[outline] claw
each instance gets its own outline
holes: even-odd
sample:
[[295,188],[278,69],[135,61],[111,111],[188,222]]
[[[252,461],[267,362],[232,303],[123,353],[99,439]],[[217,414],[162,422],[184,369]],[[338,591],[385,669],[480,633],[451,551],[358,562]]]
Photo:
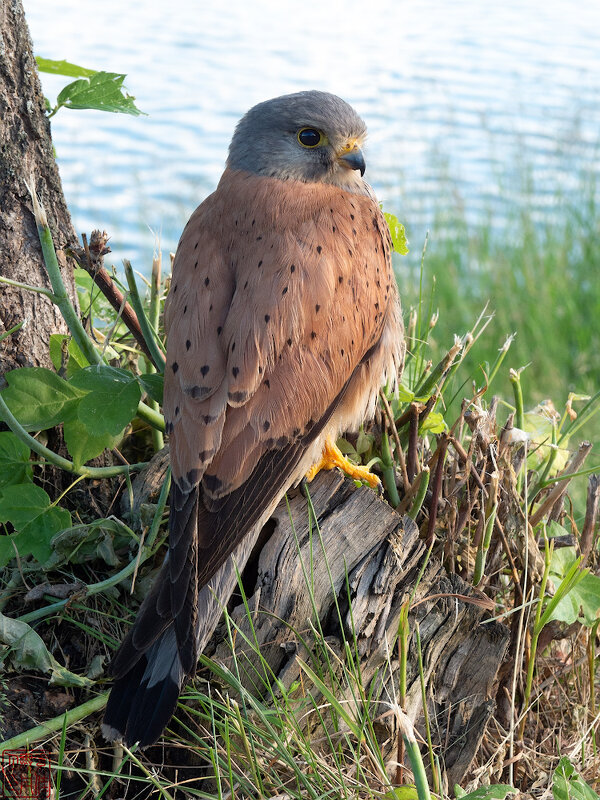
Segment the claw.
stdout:
[[367,482],[373,488],[381,488],[381,484],[379,478],[363,466],[356,465],[346,459],[335,443],[331,440],[327,439],[324,446],[320,461],[311,467],[305,476],[307,482],[312,481],[318,472],[322,469],[331,469],[337,466],[350,477],[356,480]]

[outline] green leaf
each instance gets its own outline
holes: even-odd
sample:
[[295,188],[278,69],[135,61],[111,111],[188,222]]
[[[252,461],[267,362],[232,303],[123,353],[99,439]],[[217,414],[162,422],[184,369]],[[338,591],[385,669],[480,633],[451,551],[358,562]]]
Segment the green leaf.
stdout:
[[360,461],[360,457],[353,445],[346,439],[341,437],[336,440],[336,445],[340,450],[344,456],[348,456],[357,463],[361,462]]
[[385,218],[389,228],[394,250],[402,255],[407,255],[409,252],[407,240],[404,226],[400,223],[395,215],[387,212],[383,212]]
[[11,432],[0,432],[0,488],[11,485],[30,482],[34,473],[30,462],[30,449],[23,443]]
[[143,114],[134,104],[135,98],[121,91],[126,74],[111,73],[100,71],[66,85],[57,97],[57,107],[63,106],[74,109],[91,109],[135,115]]
[[362,456],[367,453],[371,452],[374,442],[374,438],[373,434],[366,433],[361,429],[358,435],[356,445],[356,452]]
[[[571,624],[576,621],[591,627],[600,617],[600,578],[588,572],[558,603],[548,618]],[[565,577],[567,573],[577,559],[575,548],[570,547],[556,548],[553,552],[550,564],[550,577],[553,583],[559,585]],[[564,531],[557,523],[553,534],[558,535]],[[557,534],[556,528],[560,529]]]
[[0,642],[9,648],[8,656],[14,668],[27,671],[34,670],[51,674],[50,683],[65,686],[89,687],[93,682],[84,677],[75,675],[60,665],[48,650],[41,637],[27,623],[7,617],[0,613]]
[[114,437],[118,437],[136,414],[141,395],[141,390],[135,376],[125,370],[101,365],[87,367],[76,373],[70,381],[70,385],[89,392],[80,402],[77,411],[78,419],[84,424],[91,435],[99,437],[109,434]]
[[0,566],[5,566],[15,555],[15,547],[21,559],[31,554],[41,563],[45,562],[52,552],[50,544],[52,537],[60,531],[71,525],[71,514],[64,509],[52,506],[50,499],[45,491],[32,483],[10,486],[0,497],[0,522],[10,522],[15,529],[15,534],[0,536]]
[[517,790],[510,786],[511,785],[499,785],[481,786],[469,793],[463,793],[455,796],[460,797],[460,800],[503,800],[509,793],[516,793]]
[[88,69],[71,63],[64,60],[59,61],[40,57],[35,57],[39,71],[53,74],[57,74],[72,77],[89,77],[97,73],[95,70]]
[[383,800],[420,800],[416,786],[411,784],[395,787],[383,795]]
[[575,771],[573,766],[567,757],[562,757],[553,775],[553,785],[552,789],[554,800],[600,800],[599,796],[593,790]]
[[141,374],[138,379],[142,385],[143,389],[149,396],[149,397],[160,405],[163,403],[163,390],[164,380],[163,376],[157,373]]
[[431,412],[427,417],[422,425],[419,426],[419,432],[422,434],[426,432],[437,434],[441,433],[446,430],[446,425],[443,416],[440,412]]
[[66,355],[68,356],[67,361],[66,377],[69,378],[77,371],[90,364],[72,337],[61,334],[51,334],[49,346],[50,355],[53,365],[58,372],[63,365],[63,347],[67,349]]
[[2,395],[10,410],[26,430],[31,431],[45,430],[75,417],[78,403],[85,393],[61,378],[53,371],[41,367],[21,368],[7,372],[5,376],[9,387],[3,390]]
[[106,449],[111,449],[116,446],[122,437],[122,433],[116,436],[106,433],[99,435],[92,434],[86,425],[77,418],[65,423],[63,428],[65,443],[77,469],[92,459],[97,457]]

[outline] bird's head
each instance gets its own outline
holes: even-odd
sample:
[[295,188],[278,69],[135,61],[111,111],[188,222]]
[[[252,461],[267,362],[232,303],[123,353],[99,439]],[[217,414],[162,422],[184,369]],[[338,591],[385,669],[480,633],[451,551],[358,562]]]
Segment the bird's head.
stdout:
[[249,110],[237,125],[229,150],[228,167],[284,180],[293,179],[308,182],[327,182],[355,191],[364,191],[365,184],[362,179],[365,169],[365,163],[361,148],[366,136],[366,125],[351,106],[335,95],[320,91],[306,91],[279,97],[260,103]]

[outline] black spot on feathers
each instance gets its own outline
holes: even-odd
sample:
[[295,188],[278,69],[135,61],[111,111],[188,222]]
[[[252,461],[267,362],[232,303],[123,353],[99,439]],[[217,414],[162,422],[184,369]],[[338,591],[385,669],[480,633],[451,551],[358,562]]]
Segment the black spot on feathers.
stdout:
[[203,477],[203,485],[209,492],[213,492],[217,490],[222,486],[222,482],[217,476],[208,474],[205,473]]

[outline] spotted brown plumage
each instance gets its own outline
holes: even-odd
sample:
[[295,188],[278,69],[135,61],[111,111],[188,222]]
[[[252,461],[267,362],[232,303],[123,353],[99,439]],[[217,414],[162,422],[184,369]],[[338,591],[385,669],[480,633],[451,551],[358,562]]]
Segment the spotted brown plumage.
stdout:
[[325,444],[373,414],[382,381],[395,380],[402,367],[404,348],[400,305],[392,268],[390,235],[371,188],[363,181],[364,161],[359,147],[365,135],[364,123],[344,101],[322,92],[303,92],[259,104],[241,120],[232,141],[227,167],[215,192],[194,211],[179,241],[165,316],[168,344],[165,377],[164,412],[170,445],[173,486],[171,491],[169,550],[161,571],[111,666],[115,681],[105,716],[106,735],[144,746],[156,740],[172,714],[185,677],[194,674],[197,657],[212,632],[235,583],[234,559],[241,570],[262,526],[286,490],[298,482],[322,453]]

